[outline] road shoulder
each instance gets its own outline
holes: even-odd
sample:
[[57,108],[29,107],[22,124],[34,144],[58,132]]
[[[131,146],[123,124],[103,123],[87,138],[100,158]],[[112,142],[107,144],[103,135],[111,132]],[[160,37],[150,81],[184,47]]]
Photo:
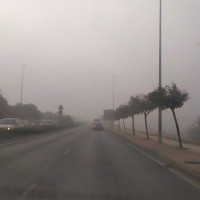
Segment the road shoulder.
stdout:
[[173,147],[166,144],[161,144],[154,140],[148,140],[144,138],[137,135],[133,135],[129,133],[125,133],[113,128],[110,128],[109,131],[117,136],[121,137],[129,143],[132,144],[143,151],[149,153],[147,154],[151,156],[157,160],[161,160],[163,164],[159,165],[165,167],[171,170],[178,170],[182,173],[185,173],[186,175],[191,177],[198,181],[200,181],[200,153],[196,152],[192,152],[188,149],[187,148],[182,150],[177,147]]

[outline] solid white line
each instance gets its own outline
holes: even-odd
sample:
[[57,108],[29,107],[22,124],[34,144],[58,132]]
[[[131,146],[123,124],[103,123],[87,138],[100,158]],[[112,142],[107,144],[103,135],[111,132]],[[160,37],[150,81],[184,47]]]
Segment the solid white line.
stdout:
[[188,175],[188,176],[181,172],[175,169],[167,169],[174,174],[179,177],[183,180],[195,187],[200,190],[200,182],[196,180],[195,180],[191,177]]
[[141,149],[137,147],[133,144],[129,142],[123,138],[117,135],[113,135],[116,136],[120,139],[124,141],[128,146],[142,154],[146,157],[152,160],[157,163],[157,164],[161,166],[165,166],[165,163],[159,160],[147,153]]
[[161,166],[165,166],[165,163],[157,159],[144,151],[130,143],[126,141],[125,141],[127,144],[129,146],[133,149],[144,155],[146,157],[152,160],[157,163],[157,164]]
[[[200,190],[200,182],[182,172],[181,172],[177,169],[173,169],[165,168],[168,170],[172,173],[180,178],[186,182],[190,184],[196,188]],[[159,165],[163,167],[165,167],[166,164],[163,162],[150,155],[139,148],[137,147],[133,144],[127,141],[123,138],[119,136],[115,135],[116,136],[124,141],[129,146],[133,149],[141,153],[142,154],[146,157],[152,160],[158,164]]]
[[18,198],[16,199],[18,200],[22,200],[26,199],[29,194],[37,187],[37,184],[33,184],[29,186],[27,190],[23,192],[21,196]]

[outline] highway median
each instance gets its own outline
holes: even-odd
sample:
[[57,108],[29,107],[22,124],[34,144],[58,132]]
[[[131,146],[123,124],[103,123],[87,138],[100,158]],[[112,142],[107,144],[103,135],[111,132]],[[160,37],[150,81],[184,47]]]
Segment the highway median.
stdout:
[[79,124],[77,123],[75,123],[70,125],[64,126],[58,126],[40,127],[41,128],[26,127],[14,129],[9,129],[11,130],[5,129],[0,129],[0,141],[1,143],[6,142],[6,141],[15,139],[23,137],[27,137],[32,135],[36,135],[45,134],[52,132],[57,132],[61,130],[67,129],[78,126]]

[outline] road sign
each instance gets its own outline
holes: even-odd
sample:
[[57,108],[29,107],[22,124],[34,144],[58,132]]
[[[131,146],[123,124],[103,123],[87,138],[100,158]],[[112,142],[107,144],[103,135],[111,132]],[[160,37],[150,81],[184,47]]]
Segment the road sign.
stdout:
[[63,110],[64,109],[62,105],[60,105],[58,109],[61,110]]

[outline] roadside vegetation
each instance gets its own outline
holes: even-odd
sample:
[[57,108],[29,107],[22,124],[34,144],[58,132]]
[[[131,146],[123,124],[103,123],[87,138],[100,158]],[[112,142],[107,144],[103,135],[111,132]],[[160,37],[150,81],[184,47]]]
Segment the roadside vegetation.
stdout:
[[189,94],[185,91],[180,90],[174,82],[170,86],[168,85],[164,87],[159,87],[154,90],[151,92],[145,95],[141,95],[131,96],[128,102],[119,106],[116,110],[113,111],[112,116],[113,120],[118,120],[119,127],[119,131],[121,129],[120,126],[120,119],[124,120],[123,121],[125,131],[126,131],[125,124],[125,118],[131,117],[132,119],[132,125],[133,135],[135,135],[135,116],[142,114],[144,115],[144,120],[146,132],[146,138],[149,139],[148,124],[147,116],[154,110],[160,107],[163,111],[164,110],[170,109],[175,123],[180,148],[183,148],[181,137],[180,130],[178,122],[176,115],[175,109],[180,108],[184,105],[184,104],[189,98]]
[[[73,122],[71,116],[62,114],[63,106],[61,110],[59,106],[59,108],[57,113],[47,112],[43,113],[38,109],[36,105],[32,104],[21,104],[19,103],[13,106],[8,104],[7,100],[3,97],[1,93],[0,94],[0,121],[1,119],[10,118],[14,118],[19,119],[24,122],[24,126],[19,128],[11,129],[4,128],[0,128],[0,140],[4,140],[35,134],[41,134],[49,132],[56,131],[78,125]],[[52,122],[52,124],[43,123],[45,122]]]
[[55,126],[39,128],[35,129],[37,128],[27,127],[21,128],[9,130],[4,129],[0,129],[0,141],[3,140],[7,140],[21,137],[25,136],[36,135],[48,133],[53,132],[59,131],[65,129],[72,127],[74,127],[78,125],[73,123],[74,124],[63,126]]

